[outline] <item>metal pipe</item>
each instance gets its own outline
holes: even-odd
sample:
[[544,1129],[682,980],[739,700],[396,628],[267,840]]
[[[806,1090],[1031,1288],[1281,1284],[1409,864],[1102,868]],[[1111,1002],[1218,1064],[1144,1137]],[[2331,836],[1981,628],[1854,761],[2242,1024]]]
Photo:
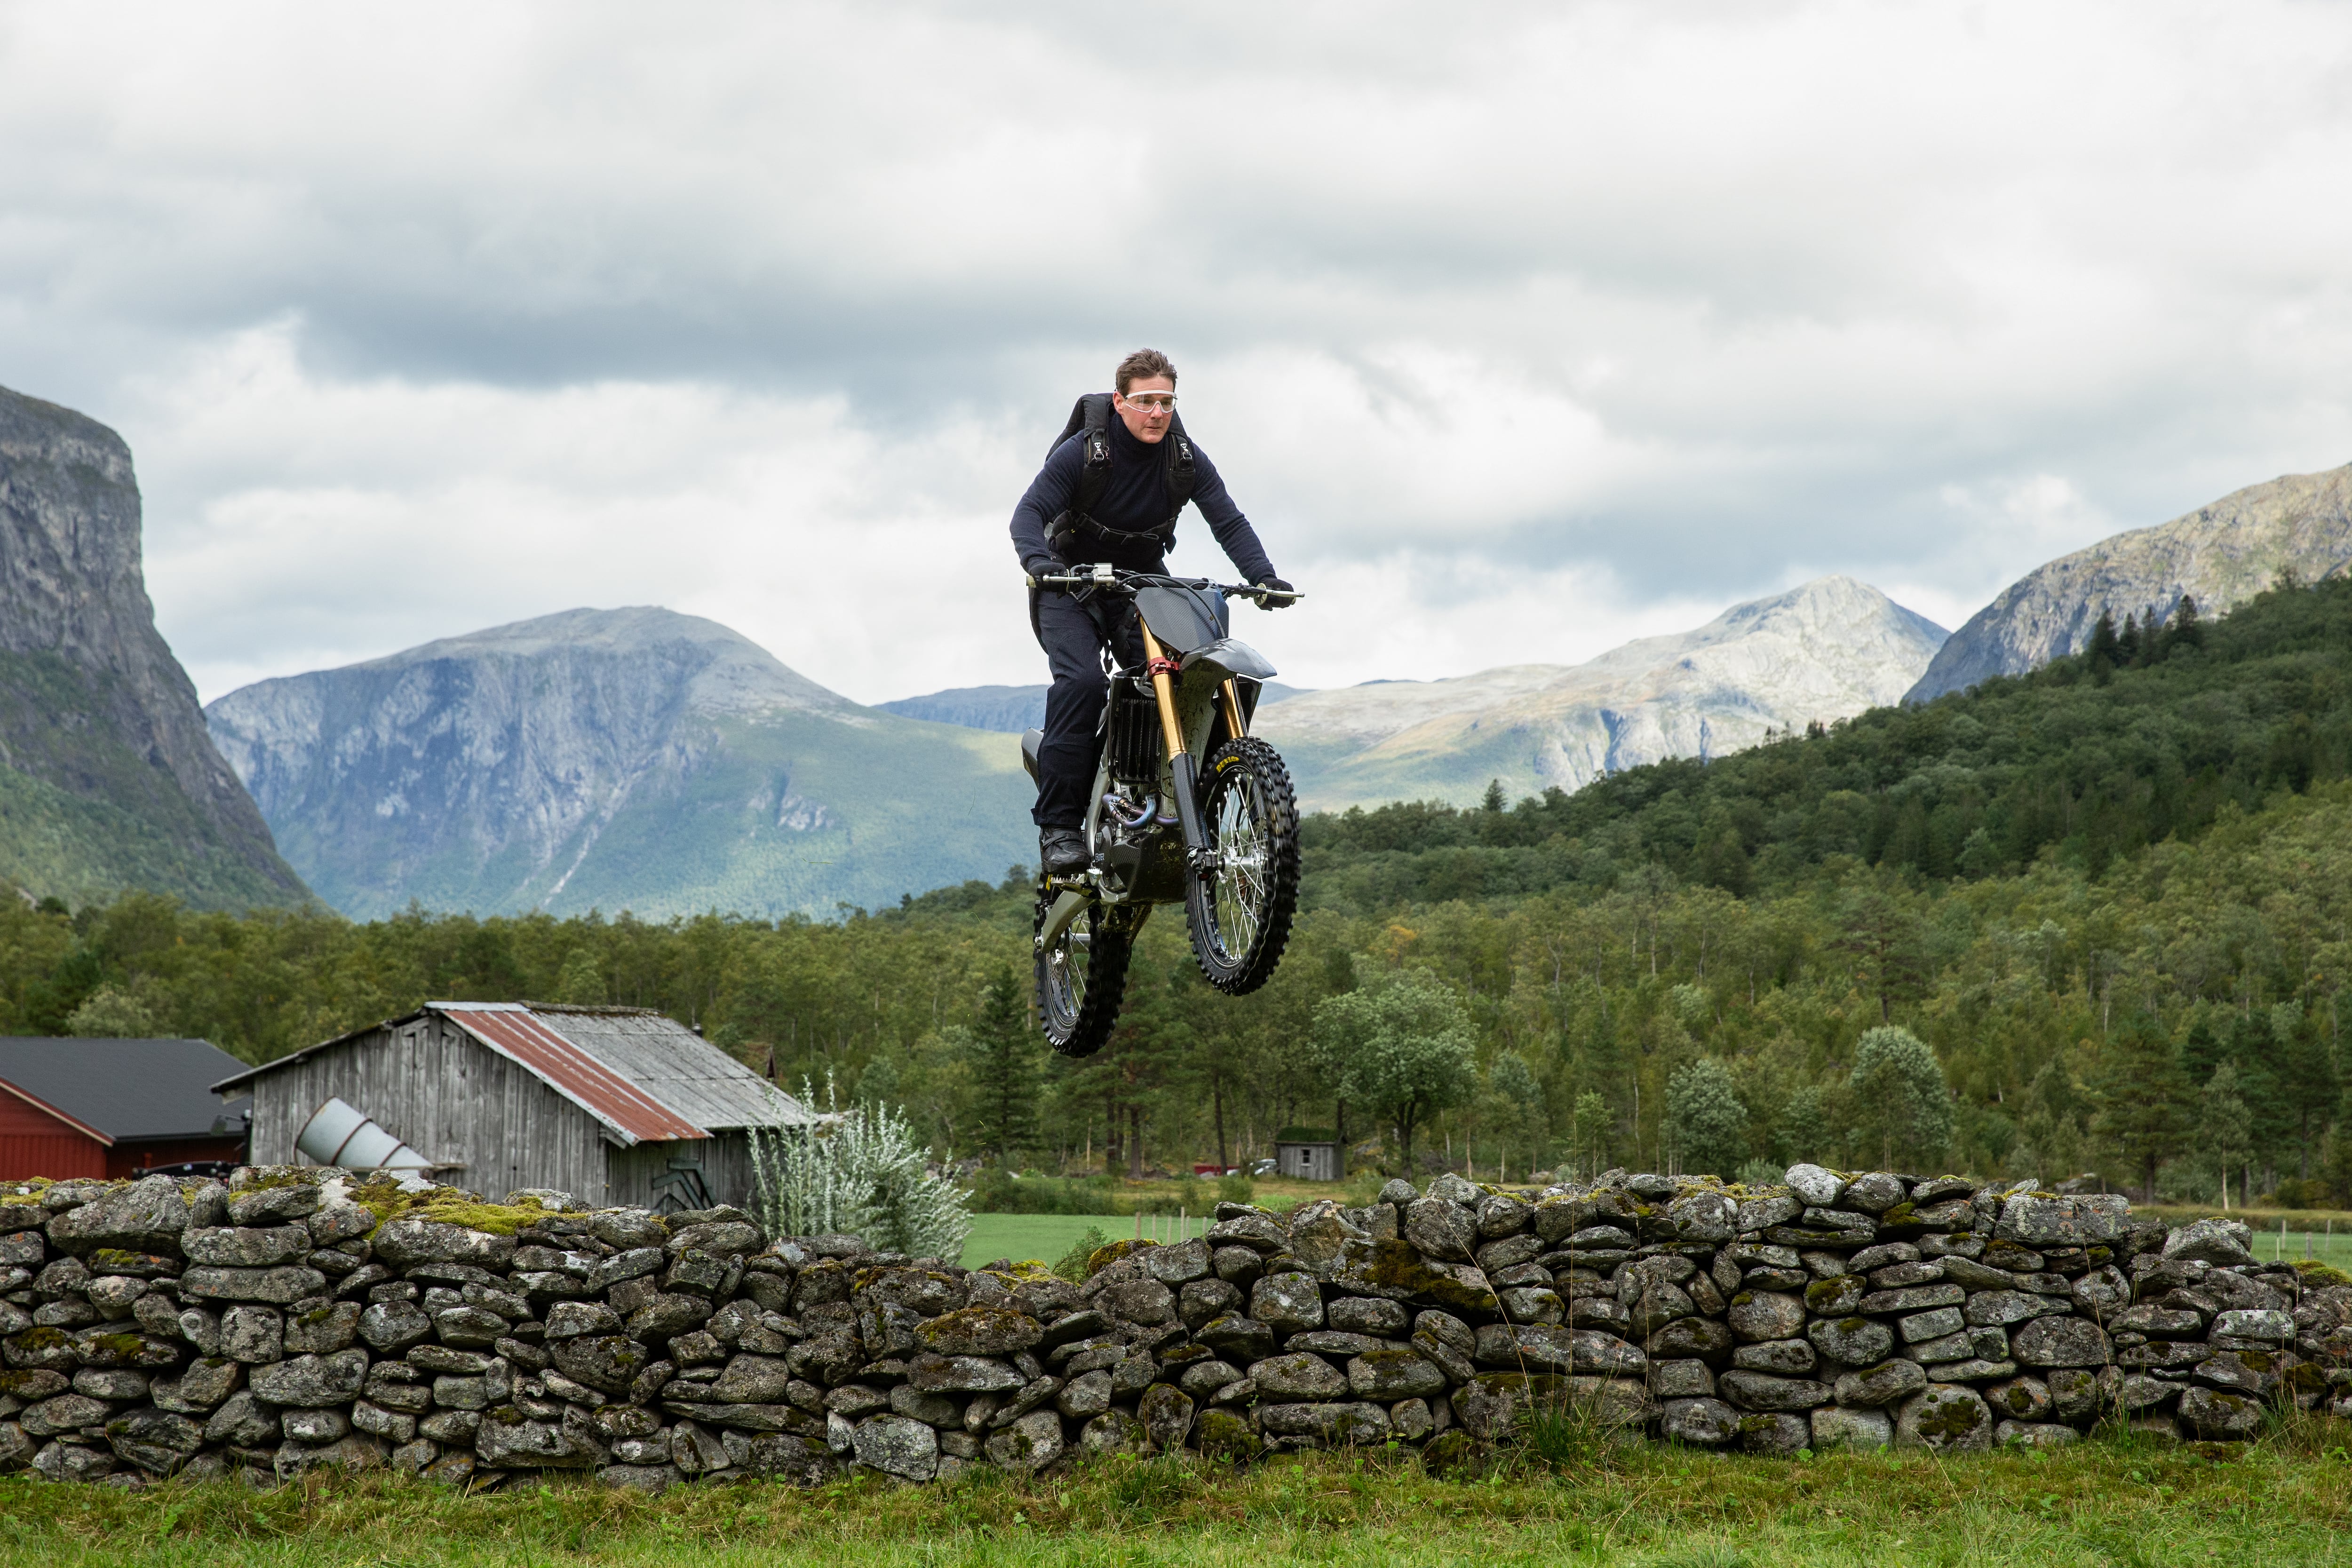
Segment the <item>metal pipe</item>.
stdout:
[[331,1097],[316,1110],[297,1137],[296,1150],[319,1164],[354,1170],[431,1170],[431,1161],[339,1097]]

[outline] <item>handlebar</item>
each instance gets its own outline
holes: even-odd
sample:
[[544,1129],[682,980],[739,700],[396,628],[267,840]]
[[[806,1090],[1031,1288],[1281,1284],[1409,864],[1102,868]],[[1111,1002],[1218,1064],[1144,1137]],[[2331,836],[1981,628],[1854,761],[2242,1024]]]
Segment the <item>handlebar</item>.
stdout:
[[1084,571],[1030,577],[1029,582],[1034,586],[1062,588],[1096,588],[1131,592],[1137,587],[1155,584],[1223,593],[1229,597],[1246,597],[1257,603],[1263,609],[1270,600],[1294,604],[1305,596],[1302,591],[1272,589],[1255,584],[1219,584],[1204,578],[1182,579],[1127,570],[1098,562]]

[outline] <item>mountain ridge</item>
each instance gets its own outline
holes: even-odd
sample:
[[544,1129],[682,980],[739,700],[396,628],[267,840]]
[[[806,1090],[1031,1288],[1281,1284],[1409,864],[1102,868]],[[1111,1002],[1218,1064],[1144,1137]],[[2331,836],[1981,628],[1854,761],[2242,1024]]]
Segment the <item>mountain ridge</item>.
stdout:
[[302,905],[309,892],[277,850],[262,815],[209,738],[191,681],[158,630],[143,579],[142,501],[131,449],[116,432],[79,412],[0,387],[0,877],[27,893],[84,903],[133,889],[166,893],[204,910]]
[[1576,788],[1603,774],[1668,756],[1712,757],[1758,743],[1772,732],[1839,719],[1900,698],[1946,637],[1942,628],[1853,578],[1834,574],[1732,607],[1692,631],[1636,639],[1577,666],[1514,665],[1436,682],[1389,681],[1305,695],[1267,712],[1259,731],[1290,758],[1304,805],[1323,810],[1411,797],[1471,804],[1496,778],[1512,795]]
[[912,721],[863,708],[799,674],[730,627],[656,606],[577,609],[436,641],[360,664],[256,683],[216,700],[205,717],[294,859],[330,903],[358,919],[394,913],[409,903],[491,912],[626,908],[654,917],[722,908],[748,915],[831,915],[841,902],[873,904],[978,875],[993,879],[1030,851],[1029,788],[1012,738]]
[[2164,523],[2118,533],[2035,568],[2009,586],[1954,633],[1905,700],[1922,702],[1995,676],[2018,674],[2085,648],[2101,614],[2173,616],[2184,595],[2192,596],[2202,614],[2220,615],[2268,586],[2285,569],[2315,582],[2343,574],[2352,563],[2352,465],[2309,474],[2288,475],[2244,488]]

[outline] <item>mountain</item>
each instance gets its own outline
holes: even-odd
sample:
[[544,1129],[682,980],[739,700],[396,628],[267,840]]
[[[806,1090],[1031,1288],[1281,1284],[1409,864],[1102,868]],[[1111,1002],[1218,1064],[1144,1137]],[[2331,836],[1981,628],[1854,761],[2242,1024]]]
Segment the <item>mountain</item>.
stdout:
[[366,663],[257,683],[226,695],[205,710],[215,740],[257,799],[289,858],[332,905],[357,919],[385,916],[409,905],[491,912],[622,910],[655,918],[714,910],[756,916],[833,915],[842,900],[869,906],[1034,859],[1033,793],[1011,738],[866,710],[802,677],[748,639],[714,622],[656,607],[571,611],[436,642]]
[[[996,731],[1015,733],[1042,726],[1047,685],[983,686],[951,689],[877,704],[877,710],[905,717]],[[1303,694],[1303,689],[1270,681],[1261,690],[1261,708]]]
[[1496,777],[1514,798],[1554,786],[1571,792],[1601,775],[1670,756],[1716,757],[1759,743],[1770,730],[1791,731],[1895,700],[1918,678],[1948,634],[1857,580],[1833,575],[1731,609],[1694,632],[1636,640],[1580,665],[1513,665],[1449,680],[1382,682],[1300,696],[1267,712],[1257,731],[1284,751],[1306,806],[1326,810],[1406,798],[1475,803]]
[[2117,535],[2042,566],[2005,590],[1951,637],[1906,698],[1920,702],[1999,675],[2018,674],[2085,648],[2102,614],[2172,616],[2184,595],[2193,596],[2200,614],[2216,615],[2249,599],[2289,569],[2308,583],[2341,574],[2352,562],[2352,465],[2319,473],[2286,476],[2242,489],[2169,522]]
[[117,433],[76,412],[0,388],[0,879],[31,894],[84,902],[129,888],[171,894],[197,908],[237,910],[306,903],[306,889],[275,847],[262,815],[208,738],[194,686],[158,631],[143,582],[141,500],[130,450]]

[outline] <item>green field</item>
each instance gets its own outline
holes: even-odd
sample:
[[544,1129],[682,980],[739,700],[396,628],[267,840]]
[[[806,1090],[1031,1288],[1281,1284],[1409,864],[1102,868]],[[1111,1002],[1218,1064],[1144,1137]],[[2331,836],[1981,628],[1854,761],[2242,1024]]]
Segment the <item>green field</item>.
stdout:
[[[1055,1215],[980,1214],[973,1216],[974,1226],[961,1260],[963,1267],[975,1268],[1002,1258],[1039,1260],[1050,1265],[1061,1258],[1091,1227],[1097,1227],[1113,1241],[1136,1236],[1137,1216],[1102,1216]],[[1140,1215],[1147,1238],[1179,1240],[1174,1216]],[[1192,1215],[1185,1227],[1192,1237],[1202,1235],[1206,1216]]]
[[235,1485],[160,1486],[141,1493],[0,1479],[0,1563],[225,1568],[234,1565],[646,1564],[1192,1564],[1345,1563],[1356,1568],[1453,1563],[1753,1568],[1787,1563],[1846,1568],[2069,1568],[2074,1564],[2334,1564],[2352,1561],[2352,1472],[2341,1424],[2303,1418],[2249,1449],[2171,1448],[2104,1439],[2049,1456],[2013,1453],[1937,1459],[1916,1454],[1774,1461],[1661,1448],[1601,1451],[1556,1470],[1525,1459],[1488,1475],[1433,1480],[1410,1455],[1310,1456],[1238,1473],[1183,1463],[1111,1460],[1088,1470],[1034,1479],[985,1474],[952,1487],[912,1488],[862,1479],[809,1493],[765,1483],[681,1489],[654,1500],[576,1482],[469,1498],[391,1479],[327,1480],[259,1495]]

